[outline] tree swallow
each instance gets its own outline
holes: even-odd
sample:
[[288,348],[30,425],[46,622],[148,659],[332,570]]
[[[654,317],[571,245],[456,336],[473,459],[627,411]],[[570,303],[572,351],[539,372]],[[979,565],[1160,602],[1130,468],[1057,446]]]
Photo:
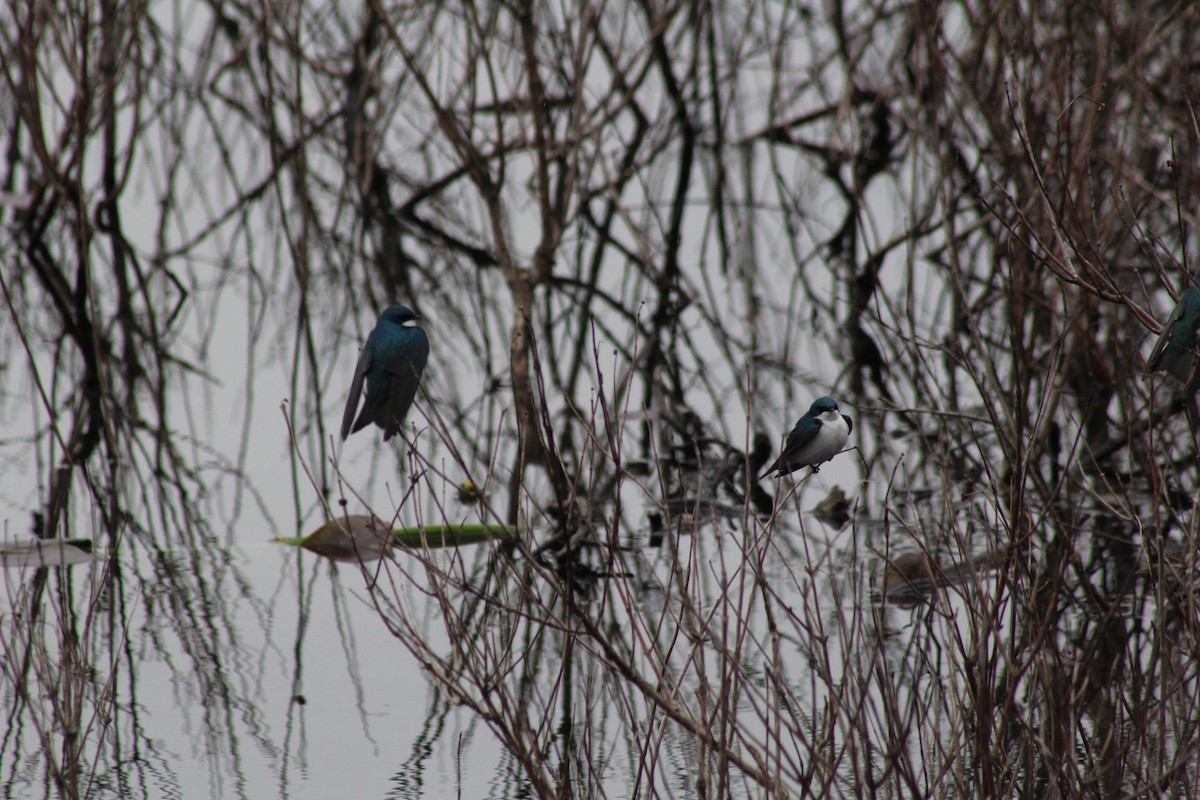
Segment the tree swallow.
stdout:
[[1197,356],[1200,355],[1200,294],[1194,281],[1180,296],[1177,305],[1164,325],[1161,333],[1151,352],[1147,362],[1150,371],[1168,371],[1182,383],[1187,384],[1192,374]]
[[805,415],[801,417],[788,437],[781,455],[760,477],[765,478],[773,472],[783,476],[805,466],[811,466],[813,474],[819,471],[819,465],[829,460],[844,448],[853,426],[850,417],[839,413],[837,403],[832,397],[824,396],[816,400]]
[[[407,412],[413,400],[429,354],[429,343],[426,331],[417,324],[421,318],[409,306],[393,305],[384,310],[364,346],[355,371],[341,426],[342,440],[373,422],[384,430],[384,442],[400,431]],[[364,377],[366,381],[366,397],[356,422],[354,417],[362,395]]]

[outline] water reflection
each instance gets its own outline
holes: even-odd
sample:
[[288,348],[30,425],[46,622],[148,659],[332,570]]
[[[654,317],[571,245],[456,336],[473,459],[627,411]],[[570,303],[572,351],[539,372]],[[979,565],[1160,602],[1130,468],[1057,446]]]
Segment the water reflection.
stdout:
[[[1125,69],[1130,31],[1079,3],[1048,4],[1027,36],[1011,36],[1013,13],[926,15],[926,4],[676,3],[580,4],[580,15],[529,4],[288,4],[285,14],[221,2],[20,4],[0,24],[6,173],[0,192],[0,401],[4,414],[0,483],[9,507],[40,512],[36,538],[90,536],[97,558],[38,541],[7,552],[0,783],[8,796],[104,797],[730,795],[1124,797],[1162,788],[1197,797],[1195,580],[1197,416],[1192,389],[1145,379],[1138,339],[1160,325],[1155,306],[1189,270],[1192,218],[1164,180],[1191,174],[1189,153],[1162,153],[1161,139],[1194,145],[1192,108],[1154,76],[1188,74],[1200,29],[1189,3],[1153,15],[1157,47]],[[436,321],[435,348],[406,428],[388,442],[331,437],[367,326],[395,301],[416,303]],[[761,435],[831,386],[855,411],[855,456],[767,486],[755,478],[774,444]],[[321,558],[267,541],[307,529]],[[1115,65],[1120,86],[1096,85],[1095,64]],[[393,547],[398,527],[416,528],[421,547]],[[466,525],[506,531],[467,545]]]
[[[486,730],[461,709],[448,710],[402,647],[381,632],[375,611],[367,604],[357,569],[340,576],[310,556],[289,553],[266,544],[210,553],[161,553],[130,547],[105,560],[69,569],[5,570],[8,603],[2,622],[9,684],[28,690],[5,693],[4,710],[10,722],[0,748],[6,796],[157,797],[193,794],[200,786],[221,797],[384,796],[405,739],[418,739],[428,727],[427,714],[439,715],[451,742],[471,730],[472,771],[462,781],[463,790],[481,795],[500,753]],[[228,581],[203,581],[204,570],[230,559],[239,565]],[[458,796],[446,774],[438,776],[423,797]],[[53,753],[60,772],[47,785],[44,762],[26,757],[31,752]],[[133,585],[133,575],[156,577]]]
[[[127,544],[77,566],[7,571],[9,607],[4,626],[10,685],[28,687],[5,698],[11,724],[0,754],[13,795],[51,794],[24,754],[35,750],[77,754],[56,779],[66,794],[152,798],[171,786],[205,786],[220,796],[313,797],[341,793],[404,797],[537,795],[567,782],[586,795],[618,792],[632,781],[667,787],[720,775],[731,796],[751,796],[773,773],[789,783],[802,783],[806,763],[791,741],[838,748],[851,733],[826,727],[855,708],[874,708],[893,743],[913,758],[925,748],[950,745],[945,686],[962,687],[960,646],[985,624],[1004,625],[1004,593],[1024,575],[1012,552],[963,550],[989,538],[986,507],[921,497],[902,506],[915,522],[937,508],[940,522],[922,529],[921,548],[901,517],[854,515],[841,527],[812,512],[819,488],[802,483],[768,517],[715,515],[663,535],[657,548],[645,536],[614,536],[615,527],[590,527],[588,540],[531,535],[412,550],[379,546],[374,559],[338,563],[270,543],[165,552]],[[1179,610],[1186,607],[1193,551],[1156,533],[1146,539],[1141,569]],[[848,754],[828,765],[828,780],[842,780],[860,766]],[[1129,594],[1120,613],[1136,615],[1151,596]],[[364,516],[350,519],[371,535],[393,533]],[[724,752],[717,735],[745,743],[741,754]],[[632,529],[645,507],[630,503],[625,521]],[[1188,624],[1177,615],[1163,620],[1186,634]]]

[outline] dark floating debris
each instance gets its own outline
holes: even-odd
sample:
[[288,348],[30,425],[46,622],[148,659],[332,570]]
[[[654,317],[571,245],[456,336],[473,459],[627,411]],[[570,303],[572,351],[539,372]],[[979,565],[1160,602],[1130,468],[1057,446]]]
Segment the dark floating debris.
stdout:
[[813,508],[813,515],[824,524],[837,530],[843,529],[851,520],[851,502],[840,486],[834,486],[825,498]]
[[663,476],[665,495],[660,508],[649,511],[647,517],[650,524],[649,546],[660,547],[667,528],[683,533],[690,533],[698,526],[725,519],[742,519],[748,502],[754,515],[765,518],[774,512],[774,499],[758,482],[757,475],[772,453],[772,441],[766,434],[758,431],[752,439],[749,453],[719,438],[704,436],[692,437],[687,444],[673,445],[656,463],[653,471]]
[[930,558],[926,551],[906,552],[886,560],[883,575],[883,591],[872,595],[872,601],[876,603],[884,602],[903,608],[912,608],[925,602],[933,597],[939,587],[964,584],[1001,564],[1004,557],[1002,553],[988,552],[959,562],[941,563]]
[[935,494],[935,490],[931,488],[915,488],[911,489],[898,489],[891,492],[891,498],[898,507],[903,507],[917,504],[926,503],[932,499]]

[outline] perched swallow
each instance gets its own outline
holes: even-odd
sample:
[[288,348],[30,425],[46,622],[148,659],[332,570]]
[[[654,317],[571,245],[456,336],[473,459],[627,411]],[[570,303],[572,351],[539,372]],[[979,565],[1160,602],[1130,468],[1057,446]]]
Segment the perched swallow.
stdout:
[[819,471],[819,465],[829,460],[844,448],[853,426],[850,417],[839,413],[837,403],[832,397],[824,396],[816,400],[805,415],[801,417],[788,437],[781,455],[760,477],[765,478],[773,472],[783,476],[805,466],[811,466],[813,474]]
[[1200,353],[1200,292],[1193,283],[1180,295],[1178,303],[1163,327],[1162,331],[1151,352],[1147,362],[1151,372],[1165,371],[1170,373],[1181,382],[1186,384],[1193,373],[1197,357]]
[[[429,343],[426,331],[417,324],[421,318],[406,305],[393,305],[384,310],[364,346],[355,371],[341,426],[342,440],[373,422],[384,430],[384,442],[398,433],[415,396],[429,353]],[[366,382],[365,400],[355,422],[355,414],[363,395],[364,378]]]

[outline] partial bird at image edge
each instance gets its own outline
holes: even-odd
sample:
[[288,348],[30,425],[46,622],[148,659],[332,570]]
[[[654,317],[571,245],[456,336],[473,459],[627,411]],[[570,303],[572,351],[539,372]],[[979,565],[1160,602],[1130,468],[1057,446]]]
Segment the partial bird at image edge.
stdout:
[[1200,291],[1193,282],[1179,297],[1178,303],[1163,326],[1162,331],[1146,361],[1150,372],[1166,371],[1185,385],[1194,377],[1197,359],[1200,355]]

